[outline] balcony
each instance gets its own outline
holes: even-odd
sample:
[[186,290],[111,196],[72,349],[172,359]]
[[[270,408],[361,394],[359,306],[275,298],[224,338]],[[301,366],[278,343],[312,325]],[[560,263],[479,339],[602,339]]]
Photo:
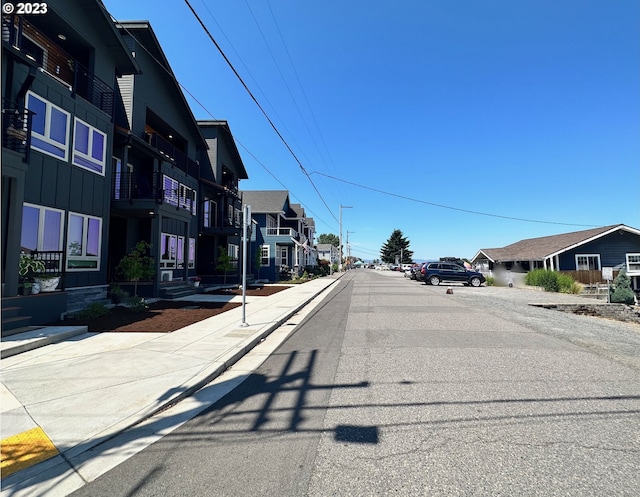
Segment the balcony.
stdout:
[[291,237],[297,240],[299,237],[299,233],[292,228],[267,228],[267,236],[287,237],[291,238]]
[[23,162],[29,162],[31,131],[31,121],[33,112],[3,98],[2,115],[2,146],[19,154],[23,155]]
[[[114,92],[113,88],[93,74],[89,70],[21,16],[13,15],[7,24],[3,18],[3,41],[7,41],[14,48],[34,63],[45,73],[69,89],[72,97],[78,95],[89,102],[109,116],[113,118],[114,106]],[[8,33],[4,33],[5,27]]]
[[122,172],[117,172],[113,174],[112,183],[112,200],[125,200],[132,204],[137,200],[152,200],[157,203],[161,203],[163,198],[162,179],[161,173],[154,173],[148,174],[144,173]]
[[165,157],[177,167],[189,175],[195,178],[199,178],[199,163],[189,158],[186,154],[156,133],[145,133],[144,135],[145,141],[160,152]]

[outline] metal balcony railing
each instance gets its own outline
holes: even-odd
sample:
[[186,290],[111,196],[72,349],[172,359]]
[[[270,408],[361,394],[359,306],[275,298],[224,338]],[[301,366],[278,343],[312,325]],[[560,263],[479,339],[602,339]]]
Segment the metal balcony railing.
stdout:
[[161,173],[150,173],[152,174],[127,172],[115,172],[112,178],[112,199],[117,200],[125,200],[132,201],[137,199],[142,200],[154,200],[157,202],[161,202],[163,198],[162,177]]
[[2,146],[21,154],[24,154],[23,161],[28,163],[30,152],[31,130],[31,123],[33,112],[6,99],[3,99],[2,110]]
[[62,84],[68,87],[73,96],[78,95],[83,98],[108,115],[113,118],[114,106],[114,89],[92,73],[78,61],[45,35],[22,16],[13,15],[11,16],[3,16],[2,26],[3,30],[3,41],[6,41],[38,65],[43,71]]
[[189,158],[186,154],[156,133],[145,133],[144,135],[145,141],[162,153],[165,157],[177,167],[192,177],[199,178],[199,163]]

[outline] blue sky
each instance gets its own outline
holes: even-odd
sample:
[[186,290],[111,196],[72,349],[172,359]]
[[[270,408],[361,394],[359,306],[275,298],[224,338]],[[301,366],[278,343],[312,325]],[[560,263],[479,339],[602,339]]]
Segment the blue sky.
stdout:
[[284,144],[233,73],[184,2],[103,0],[108,11],[118,20],[149,20],[198,119],[227,119],[250,177],[240,183],[243,190],[289,190],[293,202],[301,203],[316,223],[317,233],[338,233],[341,210],[343,238],[348,234],[352,254],[367,260],[378,258],[380,248],[396,228],[401,230],[418,260],[445,256],[472,257],[481,248],[500,247],[523,239],[622,223],[640,229],[640,4],[635,0],[520,0],[397,1],[358,0],[313,2],[296,0],[188,0],[285,140]]

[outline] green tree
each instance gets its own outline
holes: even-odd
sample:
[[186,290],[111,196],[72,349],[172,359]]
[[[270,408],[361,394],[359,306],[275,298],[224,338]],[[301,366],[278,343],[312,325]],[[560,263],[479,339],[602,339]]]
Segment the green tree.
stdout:
[[223,272],[223,281],[226,285],[226,279],[227,273],[233,269],[232,261],[232,257],[228,254],[226,249],[222,246],[218,248],[220,254],[217,260],[218,264],[216,267],[216,269]]
[[322,244],[330,244],[336,247],[340,246],[339,245],[339,236],[338,236],[334,234],[320,234],[317,240],[317,243]]
[[613,303],[624,303],[630,305],[634,304],[634,293],[631,287],[630,279],[627,275],[625,270],[621,270],[616,278],[615,277],[614,284],[615,288],[611,294],[610,301]]
[[123,277],[127,281],[134,282],[134,296],[137,297],[137,285],[140,280],[149,280],[155,275],[155,260],[149,255],[151,246],[147,241],[139,241],[129,253],[122,258],[116,267],[116,273]]
[[262,265],[262,249],[259,245],[255,253],[254,262],[255,267],[256,271],[256,279],[259,279],[260,270]]
[[382,261],[386,263],[395,263],[397,256],[401,264],[407,263],[411,263],[412,261],[413,252],[409,248],[410,242],[399,229],[393,231],[390,237],[382,247],[380,253]]

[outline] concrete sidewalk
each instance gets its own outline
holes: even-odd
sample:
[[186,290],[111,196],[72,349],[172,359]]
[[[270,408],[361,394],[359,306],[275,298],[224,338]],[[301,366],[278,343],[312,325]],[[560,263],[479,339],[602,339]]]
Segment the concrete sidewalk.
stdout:
[[[234,309],[170,333],[94,333],[68,334],[58,342],[14,355],[12,347],[25,347],[38,337],[16,335],[3,339],[2,382],[0,389],[2,456],[2,496],[41,495],[65,495],[62,482],[78,471],[76,464],[87,463],[91,451],[102,454],[104,450],[96,451],[98,445],[107,446],[113,438],[190,396],[219,376],[292,316],[336,282],[340,274],[297,285],[268,297],[246,297],[246,326],[242,326],[242,307]],[[200,294],[182,299],[189,301],[241,301],[241,297]],[[164,427],[156,426],[145,430],[157,433]],[[36,330],[35,335],[47,335],[47,330]],[[77,482],[67,485],[71,490],[78,487]],[[80,484],[88,479],[81,475]]]

